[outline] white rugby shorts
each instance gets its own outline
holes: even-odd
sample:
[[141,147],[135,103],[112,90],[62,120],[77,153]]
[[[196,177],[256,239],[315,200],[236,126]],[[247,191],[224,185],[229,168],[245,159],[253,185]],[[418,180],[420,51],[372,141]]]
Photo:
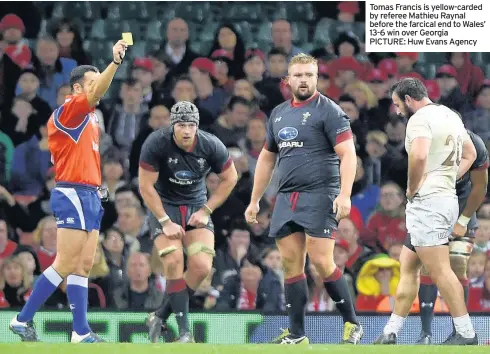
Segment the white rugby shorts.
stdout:
[[407,203],[406,210],[406,224],[407,230],[411,237],[411,242],[414,247],[427,247],[448,244],[450,235],[459,215],[459,210],[458,199],[455,194],[454,196],[430,196],[423,198],[419,197],[415,197],[412,201]]

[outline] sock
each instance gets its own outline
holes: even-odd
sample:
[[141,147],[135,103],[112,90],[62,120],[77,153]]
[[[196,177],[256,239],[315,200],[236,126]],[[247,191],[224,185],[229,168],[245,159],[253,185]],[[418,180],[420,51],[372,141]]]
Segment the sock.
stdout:
[[[162,304],[159,309],[155,311],[155,315],[162,320],[165,321],[169,318],[171,313],[172,313],[172,307],[170,304],[170,297],[166,295],[163,299]],[[188,294],[189,292],[189,297],[193,296],[197,292],[196,291],[192,289],[187,285],[186,284],[187,290]]]
[[[172,308],[170,302],[169,296],[165,296],[161,306],[156,312],[155,310],[155,315],[164,321],[166,321],[172,312]],[[186,285],[189,295],[189,297],[191,297],[195,294],[195,290],[191,289],[188,285]]]
[[402,317],[392,313],[390,318],[387,324],[384,328],[383,332],[385,335],[388,334],[393,333],[397,336],[399,332],[403,326],[403,325],[405,321],[406,317]]
[[437,296],[438,291],[436,285],[432,284],[422,284],[421,282],[418,295],[419,297],[420,314],[422,325],[422,331],[429,335],[432,335],[431,326],[433,320],[434,314],[434,307]]
[[164,299],[163,299],[161,307],[156,311],[155,310],[155,315],[164,321],[166,321],[172,312],[172,308],[170,302],[170,297],[167,295],[165,295]]
[[87,320],[88,300],[88,278],[81,276],[72,274],[67,277],[67,286],[66,291],[73,317],[73,331],[82,336],[88,334],[91,330]]
[[[468,305],[469,291],[469,284],[468,286],[469,281],[467,280],[461,282],[463,287],[464,292],[464,296],[465,304]],[[457,333],[456,327],[455,326],[454,321],[452,321],[453,329],[453,334]]]
[[189,297],[192,297],[195,293],[196,291],[195,290],[191,288],[186,284],[186,287],[189,294]]
[[464,295],[465,304],[467,305],[468,304],[469,292],[469,285],[463,285]]
[[17,317],[17,320],[21,322],[27,322],[32,320],[35,314],[47,300],[55,291],[64,279],[59,275],[53,267],[48,267],[39,277],[35,283],[32,293],[27,302]]
[[347,282],[343,276],[342,271],[338,268],[337,267],[333,273],[330,276],[324,280],[324,286],[332,300],[335,302],[337,308],[341,314],[343,318],[344,323],[349,322],[355,324],[359,324],[357,318],[352,300],[350,294]]
[[475,332],[468,313],[466,315],[459,317],[453,318],[454,325],[457,332],[458,333],[465,338],[474,338],[475,334]]
[[290,327],[289,326],[290,334],[296,337],[300,337],[305,335],[305,313],[308,300],[308,288],[305,274],[301,274],[301,275],[294,277],[285,280],[284,286],[285,290],[286,305],[288,314]]
[[179,279],[167,280],[167,287],[166,291],[169,297],[169,301],[172,309],[175,315],[176,319],[179,329],[179,334],[181,335],[189,331],[188,313],[189,311],[189,293],[186,286],[185,279]]

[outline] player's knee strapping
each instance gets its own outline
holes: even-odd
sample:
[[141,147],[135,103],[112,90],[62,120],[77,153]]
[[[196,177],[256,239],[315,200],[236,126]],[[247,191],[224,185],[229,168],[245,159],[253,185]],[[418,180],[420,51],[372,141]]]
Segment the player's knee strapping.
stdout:
[[163,257],[180,249],[179,247],[174,246],[170,246],[158,251],[159,257]]
[[473,242],[471,238],[467,237],[459,237],[451,239],[449,245],[450,257],[450,261],[451,267],[458,279],[463,280],[467,280],[467,269],[468,263],[473,247]]
[[187,256],[191,256],[201,252],[207,254],[211,255],[212,258],[216,255],[215,250],[200,242],[194,242],[187,247],[186,252]]

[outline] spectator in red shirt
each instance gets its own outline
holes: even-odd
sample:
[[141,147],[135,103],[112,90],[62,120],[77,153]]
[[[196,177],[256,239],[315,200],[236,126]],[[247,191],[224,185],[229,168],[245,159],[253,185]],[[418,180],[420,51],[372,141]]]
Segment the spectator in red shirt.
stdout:
[[397,81],[398,69],[397,61],[395,59],[391,58],[384,58],[386,59],[382,59],[378,64],[376,68],[387,74],[388,78],[387,82],[387,87],[389,88]]
[[34,232],[34,239],[39,243],[39,248],[37,254],[41,267],[41,272],[48,268],[54,261],[56,254],[56,249],[57,237],[56,232],[57,228],[56,224],[56,220],[53,216],[48,216],[40,220],[37,228]]
[[388,182],[381,187],[381,196],[377,211],[369,218],[365,232],[362,238],[366,243],[383,251],[388,249],[391,244],[404,242],[407,232],[405,224],[405,214],[404,195],[400,187],[394,183]]
[[369,258],[374,255],[373,249],[364,245],[359,242],[359,231],[353,222],[350,218],[344,218],[339,223],[337,233],[337,237],[339,241],[345,241],[346,246],[344,246],[347,250],[347,260],[344,267],[349,270],[355,276],[365,261]]
[[418,53],[414,52],[397,52],[396,55],[397,55],[396,60],[399,76],[398,74],[398,79],[405,77],[413,77],[422,81],[425,79],[421,75],[414,70],[414,66],[418,59]]
[[341,57],[330,63],[329,68],[330,72],[329,77],[331,78],[332,82],[330,86],[326,92],[328,97],[332,99],[337,100],[341,95],[344,89],[348,84],[353,83],[362,78],[363,70],[364,70],[361,64],[353,57]]
[[6,221],[2,219],[0,219],[0,264],[3,259],[8,257],[13,253],[17,246],[18,245],[14,242],[8,239],[8,226]]
[[389,257],[398,261],[399,261],[400,256],[402,248],[403,248],[403,243],[393,243],[388,249],[388,253]]
[[330,298],[326,290],[323,282],[324,280],[317,271],[315,267],[310,263],[308,267],[308,276],[307,278],[309,294],[308,297],[308,301],[306,311],[309,312],[329,312],[335,310],[335,305],[334,301]]
[[29,47],[24,40],[25,26],[21,18],[14,14],[10,13],[3,17],[0,22],[0,32],[4,41],[8,44],[4,49],[5,54],[9,56],[13,62],[21,68],[25,68],[31,63],[32,53]]
[[360,13],[360,8],[358,2],[359,1],[341,1],[337,6],[338,11],[337,17],[338,21],[345,23],[354,23],[355,19],[355,16]]
[[469,294],[468,311],[473,312],[490,312],[490,260],[488,260],[485,267],[483,287],[478,288],[474,287],[470,287]]
[[481,68],[473,64],[471,60],[470,53],[466,52],[462,53],[458,52],[459,53],[448,53],[447,55],[449,63],[455,67],[457,71],[457,79],[460,86],[461,92],[466,95],[475,96],[478,92],[484,81],[485,77],[483,72]]

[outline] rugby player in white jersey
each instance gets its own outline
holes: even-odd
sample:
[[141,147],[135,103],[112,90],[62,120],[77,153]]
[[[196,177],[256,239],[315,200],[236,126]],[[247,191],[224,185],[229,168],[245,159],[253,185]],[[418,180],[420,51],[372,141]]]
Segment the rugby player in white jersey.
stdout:
[[400,257],[400,280],[396,294],[394,310],[383,332],[374,344],[394,344],[418,292],[421,266],[424,265],[448,306],[457,332],[447,344],[454,345],[478,345],[478,340],[466,308],[462,286],[450,266],[449,247],[449,238],[459,215],[458,199],[456,195],[456,180],[466,173],[476,158],[476,151],[458,113],[442,105],[432,103],[428,97],[426,88],[420,80],[412,78],[405,78],[396,83],[391,90],[391,96],[398,113],[409,119],[407,124],[405,145],[408,155],[408,178],[406,216],[406,225],[415,253],[404,245]]

